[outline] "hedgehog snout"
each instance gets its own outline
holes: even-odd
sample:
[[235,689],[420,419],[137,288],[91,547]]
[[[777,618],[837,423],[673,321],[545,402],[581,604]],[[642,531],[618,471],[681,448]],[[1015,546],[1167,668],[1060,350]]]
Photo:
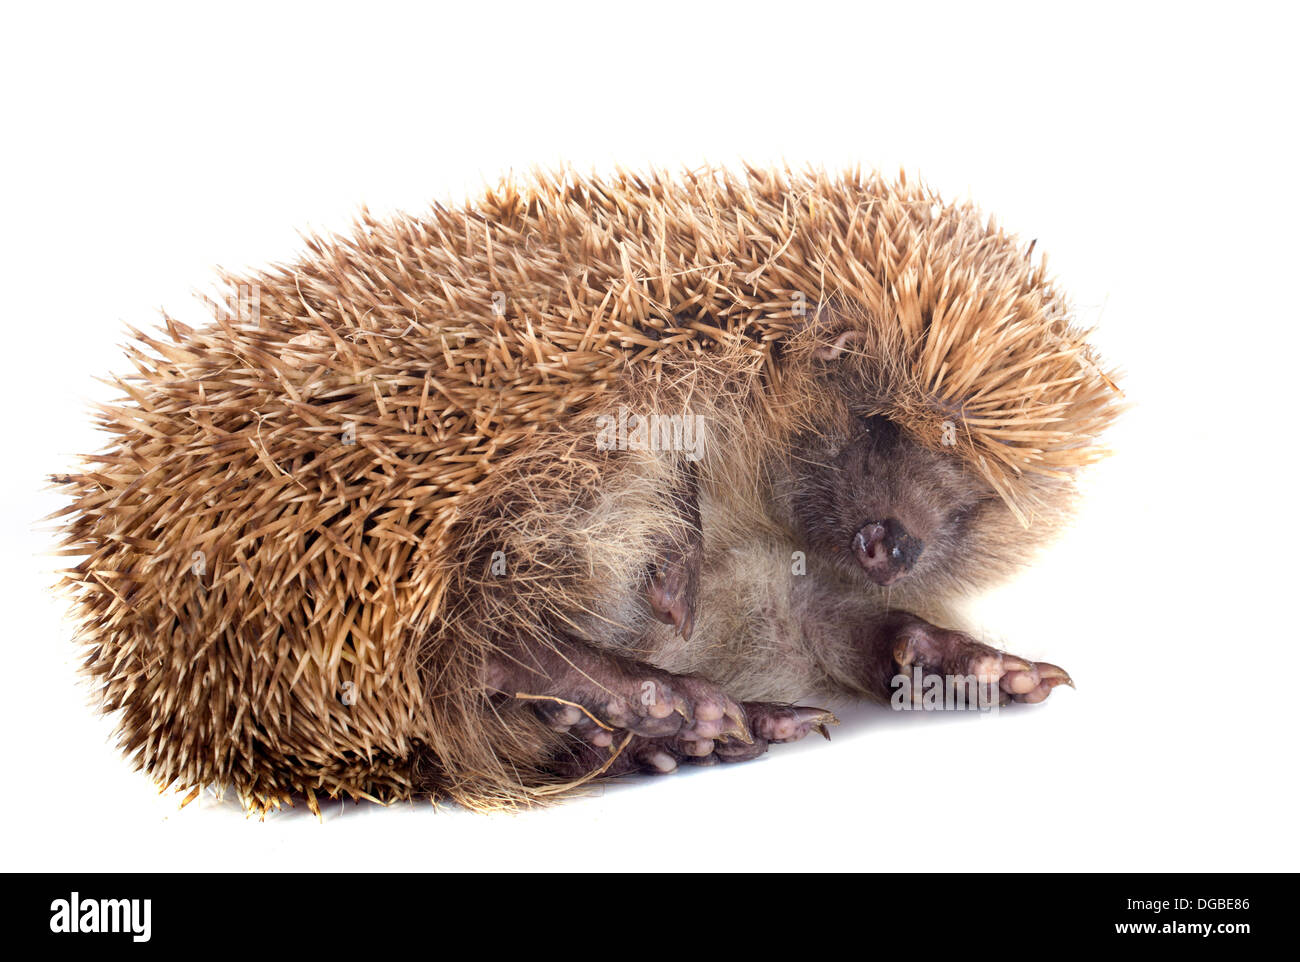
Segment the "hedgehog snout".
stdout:
[[900,580],[911,570],[924,549],[924,543],[909,534],[904,526],[894,518],[866,523],[855,534],[852,540],[852,551],[869,578],[878,585],[885,586]]

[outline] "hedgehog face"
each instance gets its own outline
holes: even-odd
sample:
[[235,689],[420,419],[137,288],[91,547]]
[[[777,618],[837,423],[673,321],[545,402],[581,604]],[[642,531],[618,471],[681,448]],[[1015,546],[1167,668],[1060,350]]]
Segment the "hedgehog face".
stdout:
[[882,587],[915,587],[926,591],[985,581],[987,567],[1006,568],[1001,549],[1024,534],[996,493],[954,456],[931,450],[912,439],[894,423],[880,415],[852,415],[846,429],[801,438],[796,451],[789,505],[795,527],[812,550],[842,571],[847,578]]

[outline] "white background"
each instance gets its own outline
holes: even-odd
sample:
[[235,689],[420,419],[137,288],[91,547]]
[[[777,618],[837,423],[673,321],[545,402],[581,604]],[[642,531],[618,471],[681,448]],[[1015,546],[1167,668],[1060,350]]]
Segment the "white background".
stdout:
[[[601,4],[580,8],[355,4],[354,9],[214,5],[212,9],[8,6],[3,23],[3,251],[5,467],[3,473],[3,752],[0,793],[4,867],[18,869],[716,869],[1297,869],[1295,550],[1297,155],[1294,8],[1162,6],[819,5],[805,1],[777,5]],[[422,805],[327,807],[323,825],[304,811],[248,821],[235,804],[205,797],[182,811],[119,758],[82,682],[39,519],[58,506],[42,479],[98,445],[85,404],[112,395],[92,378],[124,371],[125,324],[154,325],[161,307],[198,321],[215,263],[238,268],[295,256],[299,229],[342,230],[363,203],[379,214],[465,198],[502,171],[562,161],[599,168],[741,162],[903,167],[951,198],[972,197],[1026,239],[1034,236],[1107,354],[1124,367],[1133,408],[1112,439],[1118,455],[1092,474],[1081,522],[1039,567],[973,609],[990,640],[1067,667],[1079,684],[1040,705],[981,719],[850,709],[834,740],[779,747],[757,763],[621,784],[550,810],[492,818]]]

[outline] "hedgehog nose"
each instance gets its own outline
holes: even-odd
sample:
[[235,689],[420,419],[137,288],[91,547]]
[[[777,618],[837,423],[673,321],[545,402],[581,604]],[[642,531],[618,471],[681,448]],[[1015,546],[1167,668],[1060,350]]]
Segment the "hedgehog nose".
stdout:
[[916,562],[924,547],[923,542],[911,536],[900,522],[893,518],[877,522],[869,522],[857,531],[852,540],[852,550],[866,573],[877,585],[885,586],[894,583],[907,574]]

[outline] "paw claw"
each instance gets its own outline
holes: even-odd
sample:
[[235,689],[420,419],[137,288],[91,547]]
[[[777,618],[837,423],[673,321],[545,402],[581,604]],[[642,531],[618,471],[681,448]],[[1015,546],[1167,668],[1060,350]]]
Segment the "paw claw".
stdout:
[[1051,682],[1053,687],[1059,684],[1065,684],[1075,688],[1074,682],[1067,672],[1059,667],[1049,663],[1037,663],[1037,668],[1040,679],[1044,682]]
[[894,646],[893,653],[893,660],[899,669],[905,669],[911,666],[915,656],[910,639],[903,639]]
[[749,745],[753,745],[753,737],[749,729],[743,710],[732,702],[725,715],[726,719],[732,723],[728,728],[724,729],[723,734],[729,737],[733,737]]
[[1001,658],[1002,666],[1005,671],[1012,671],[1025,672],[1033,670],[1034,666],[1032,663],[1013,655],[1003,653]]

